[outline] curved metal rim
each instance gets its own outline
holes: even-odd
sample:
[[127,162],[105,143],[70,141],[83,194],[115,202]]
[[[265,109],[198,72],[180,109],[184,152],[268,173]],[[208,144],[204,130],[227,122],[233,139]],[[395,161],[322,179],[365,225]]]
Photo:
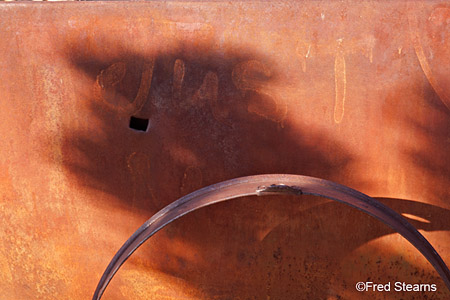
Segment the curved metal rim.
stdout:
[[249,176],[233,179],[205,187],[176,200],[161,210],[144,223],[125,243],[114,256],[100,280],[94,293],[93,300],[99,300],[114,275],[133,252],[149,238],[169,223],[197,209],[220,202],[244,196],[273,194],[278,195],[288,194],[295,195],[310,195],[319,196],[347,204],[364,212],[376,218],[392,228],[410,242],[431,264],[440,275],[450,291],[450,271],[437,252],[421,233],[398,213],[376,200],[362,193],[345,186],[327,180],[306,176],[282,174],[268,174],[264,175]]

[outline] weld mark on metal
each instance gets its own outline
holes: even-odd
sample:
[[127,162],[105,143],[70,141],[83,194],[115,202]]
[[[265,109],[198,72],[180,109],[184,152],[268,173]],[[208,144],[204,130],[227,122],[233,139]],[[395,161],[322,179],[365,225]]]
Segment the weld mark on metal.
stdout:
[[300,187],[296,186],[291,186],[283,184],[273,184],[267,187],[265,186],[259,186],[256,191],[256,192],[258,196],[262,195],[273,194],[281,194],[279,193],[294,195],[303,195],[303,193]]

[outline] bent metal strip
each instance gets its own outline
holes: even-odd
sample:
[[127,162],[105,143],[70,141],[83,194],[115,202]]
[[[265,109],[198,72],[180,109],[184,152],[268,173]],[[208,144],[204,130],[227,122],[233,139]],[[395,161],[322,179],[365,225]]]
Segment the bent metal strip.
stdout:
[[93,300],[100,299],[111,279],[125,261],[132,255],[135,250],[154,234],[171,222],[195,210],[220,202],[240,197],[256,195],[260,196],[269,194],[308,195],[320,196],[343,203],[360,210],[376,218],[392,228],[414,245],[433,266],[450,290],[450,272],[447,266],[433,247],[411,224],[395,211],[376,200],[364,194],[345,186],[326,180],[307,176],[280,174],[269,174],[237,178],[208,186],[187,195],[166,206],[147,221],[129,238],[116,254],[105,271],[94,293]]

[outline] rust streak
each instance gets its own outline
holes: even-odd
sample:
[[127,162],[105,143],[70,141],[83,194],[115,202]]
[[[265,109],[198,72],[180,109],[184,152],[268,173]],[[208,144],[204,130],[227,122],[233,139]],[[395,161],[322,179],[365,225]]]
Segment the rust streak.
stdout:
[[334,115],[334,119],[335,123],[339,124],[342,120],[344,115],[346,95],[346,66],[344,54],[339,44],[339,48],[335,58],[334,73],[335,71],[335,100]]
[[181,96],[181,92],[184,79],[185,71],[185,65],[184,61],[180,59],[176,59],[174,64],[173,85],[173,94],[176,99],[180,98]]
[[139,89],[134,101],[131,105],[135,107],[132,111],[133,115],[134,114],[140,111],[147,101],[151,85],[152,77],[153,77],[154,63],[154,59],[151,60],[151,61],[144,63],[144,67],[143,70]]

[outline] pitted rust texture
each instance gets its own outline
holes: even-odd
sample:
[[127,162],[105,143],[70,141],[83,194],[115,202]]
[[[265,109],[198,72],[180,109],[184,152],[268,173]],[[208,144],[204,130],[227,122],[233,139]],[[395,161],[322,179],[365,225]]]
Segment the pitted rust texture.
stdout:
[[[441,1],[354,3],[327,1],[264,3],[183,2],[105,3],[1,4],[0,61],[0,226],[0,290],[4,299],[88,299],[111,256],[129,235],[148,217],[179,197],[207,185],[235,177],[265,173],[303,174],[332,180],[378,198],[409,219],[437,249],[446,263],[450,262],[449,211],[450,146],[448,5]],[[284,201],[269,197],[266,201],[238,200],[197,212],[166,227],[149,246],[142,247],[112,282],[104,299],[227,299],[232,298],[269,299],[368,299],[404,297],[423,299],[424,295],[357,293],[353,285],[360,280],[422,282],[438,283],[437,293],[426,293],[427,298],[444,299],[450,296],[431,266],[400,237],[368,217],[340,205],[319,200],[296,202],[289,198]],[[147,132],[129,129],[131,117],[148,119]]]

